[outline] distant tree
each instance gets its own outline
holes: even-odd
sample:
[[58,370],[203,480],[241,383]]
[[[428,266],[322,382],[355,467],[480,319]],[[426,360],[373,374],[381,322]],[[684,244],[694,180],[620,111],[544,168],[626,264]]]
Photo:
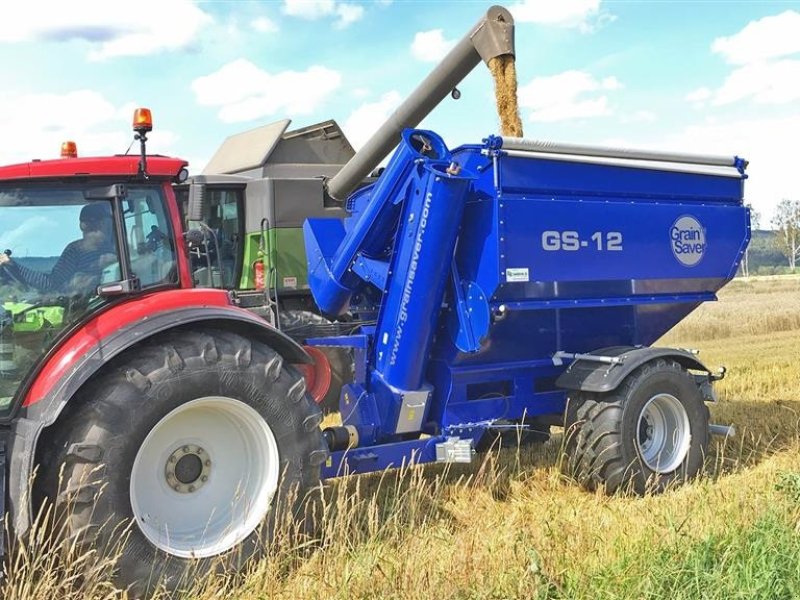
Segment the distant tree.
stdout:
[[[747,203],[746,206],[750,211],[751,231],[755,231],[760,229],[761,214],[753,207],[752,203]],[[741,274],[746,277],[750,276],[750,252],[752,245],[752,241],[746,249],[741,266]]]
[[776,239],[779,248],[784,255],[788,260],[790,269],[794,271],[800,256],[800,200],[783,199],[777,206],[776,214],[772,222],[776,229],[778,234]]

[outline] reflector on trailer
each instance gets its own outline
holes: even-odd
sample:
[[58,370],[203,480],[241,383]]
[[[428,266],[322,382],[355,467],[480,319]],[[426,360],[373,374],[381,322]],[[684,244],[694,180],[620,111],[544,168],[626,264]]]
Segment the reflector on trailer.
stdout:
[[61,144],[61,148],[60,153],[61,158],[77,158],[77,144],[73,141],[66,141]]
[[134,113],[133,122],[133,130],[140,133],[152,131],[153,127],[152,120],[152,115],[150,109],[146,108],[137,108]]

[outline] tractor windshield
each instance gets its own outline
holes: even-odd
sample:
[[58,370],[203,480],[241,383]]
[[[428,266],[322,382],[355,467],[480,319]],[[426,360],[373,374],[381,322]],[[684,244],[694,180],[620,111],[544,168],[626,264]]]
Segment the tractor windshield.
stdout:
[[[57,185],[0,186],[0,414],[8,409],[17,391],[29,372],[55,344],[61,332],[79,322],[108,302],[97,294],[98,285],[121,280],[119,241],[115,225],[112,199],[93,199],[97,194],[96,182],[91,194],[88,187]],[[129,187],[126,198],[120,203],[121,224],[132,277],[136,277],[142,289],[172,283],[176,280],[175,253],[160,186]]]

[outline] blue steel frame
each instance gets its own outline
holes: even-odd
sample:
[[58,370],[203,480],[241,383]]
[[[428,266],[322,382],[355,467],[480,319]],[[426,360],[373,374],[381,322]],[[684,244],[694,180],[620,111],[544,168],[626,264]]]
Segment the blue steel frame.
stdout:
[[381,299],[365,309],[377,315],[377,322],[356,335],[308,340],[309,345],[352,346],[356,360],[356,381],[343,389],[340,404],[344,424],[357,429],[359,447],[332,453],[322,472],[326,478],[436,460],[435,445],[453,436],[478,442],[492,428],[530,418],[563,414],[567,394],[553,383],[568,365],[552,357],[557,351],[587,353],[604,347],[650,345],[703,302],[716,300],[716,292],[734,276],[750,237],[749,211],[743,206],[744,161],[728,174],[623,165],[506,154],[490,137],[483,145],[463,146],[451,152],[434,132],[409,129],[379,182],[358,191],[348,202],[353,214],[347,221],[310,219],[304,226],[311,289],[320,308],[334,314],[365,307],[365,298]]

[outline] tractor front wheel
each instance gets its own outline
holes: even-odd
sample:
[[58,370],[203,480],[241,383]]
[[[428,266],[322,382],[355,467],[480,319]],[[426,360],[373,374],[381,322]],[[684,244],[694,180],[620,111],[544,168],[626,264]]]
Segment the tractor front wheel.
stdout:
[[303,377],[271,348],[238,335],[218,330],[171,332],[118,358],[80,395],[66,420],[58,425],[42,454],[44,494],[53,500],[70,533],[99,548],[112,546],[126,523],[131,523],[127,540],[118,550],[118,583],[143,595],[161,584],[171,591],[189,587],[193,578],[217,567],[238,570],[263,552],[285,512],[299,509],[307,491],[319,482],[320,466],[327,454],[319,427],[323,415],[307,394]]
[[565,455],[562,463],[569,475],[590,490],[603,486],[606,492],[631,491],[638,494],[657,493],[695,477],[702,470],[709,440],[709,413],[698,388],[690,374],[674,361],[660,359],[644,365],[629,375],[615,391],[605,394],[578,392],[568,398],[565,425]]

